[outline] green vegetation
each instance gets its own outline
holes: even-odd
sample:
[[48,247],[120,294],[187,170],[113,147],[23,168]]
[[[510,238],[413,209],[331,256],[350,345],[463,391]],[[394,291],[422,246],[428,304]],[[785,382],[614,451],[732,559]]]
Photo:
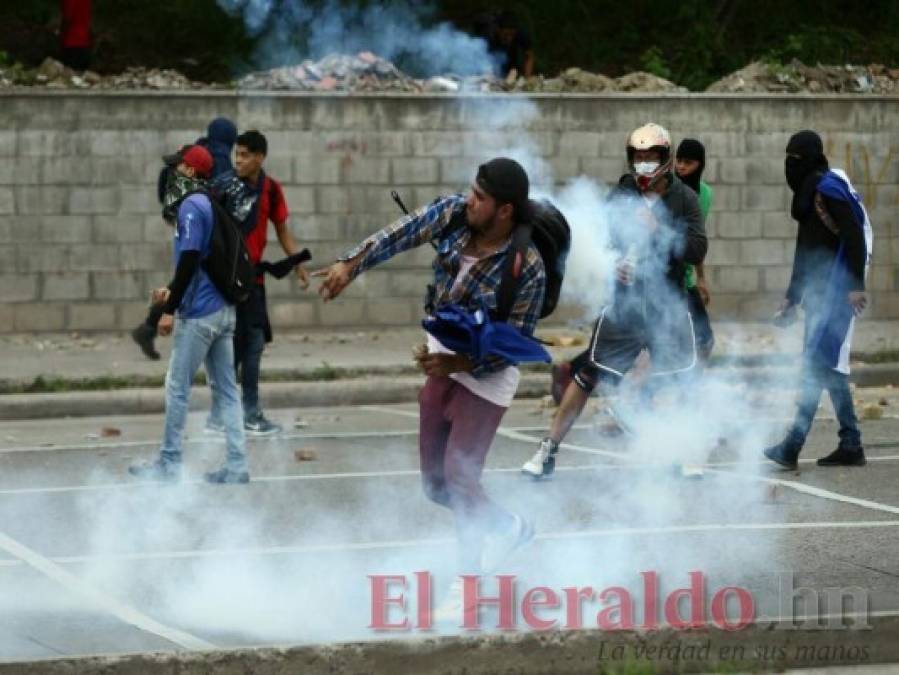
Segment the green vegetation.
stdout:
[[[757,58],[781,64],[797,58],[810,64],[875,63],[896,67],[899,63],[899,4],[890,0],[850,3],[837,0],[786,2],[779,0],[641,0],[625,3],[602,0],[440,0],[433,3],[432,21],[449,20],[464,30],[471,27],[474,16],[487,10],[507,8],[515,11],[521,22],[533,35],[539,72],[550,75],[572,66],[616,76],[634,70],[646,70],[698,91]],[[194,79],[222,82],[248,68],[257,49],[269,44],[272,31],[289,34],[290,46],[302,52],[304,36],[291,33],[285,22],[274,14],[250,35],[239,18],[226,14],[214,0],[170,0],[161,3],[138,0],[93,0],[95,47],[94,69],[104,73],[117,72],[128,66],[177,68]],[[6,3],[0,10],[0,47],[11,60],[33,65],[56,52],[59,0],[31,0],[21,3]],[[301,6],[314,9],[330,2],[355,7],[377,4],[407,6],[413,0],[271,0],[285,15]]]

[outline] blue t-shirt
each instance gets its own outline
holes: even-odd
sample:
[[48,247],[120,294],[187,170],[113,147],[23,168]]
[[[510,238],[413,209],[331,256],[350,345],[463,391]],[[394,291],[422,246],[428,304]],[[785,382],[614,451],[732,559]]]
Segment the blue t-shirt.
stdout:
[[[174,240],[174,261],[176,268],[181,255],[185,251],[199,251],[202,261],[209,255],[212,230],[214,226],[214,217],[211,204],[205,195],[195,194],[186,198],[179,207]],[[178,315],[185,319],[196,319],[213,313],[225,306],[226,302],[201,265],[188,286],[178,310]]]

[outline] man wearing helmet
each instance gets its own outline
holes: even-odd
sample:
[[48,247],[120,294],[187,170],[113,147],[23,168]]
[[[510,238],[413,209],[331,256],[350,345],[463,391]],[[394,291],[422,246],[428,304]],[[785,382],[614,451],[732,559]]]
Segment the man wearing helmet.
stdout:
[[604,307],[597,321],[589,348],[566,366],[571,378],[560,397],[560,406],[547,437],[543,439],[533,458],[522,467],[523,472],[536,478],[551,475],[559,445],[582,411],[590,395],[598,384],[615,387],[633,366],[642,350],[647,349],[651,356],[655,375],[671,374],[688,370],[695,364],[696,356],[692,326],[687,308],[683,283],[686,265],[702,263],[707,250],[707,240],[697,195],[673,174],[670,136],[663,127],[650,122],[628,135],[626,149],[630,172],[624,175],[610,195],[608,209],[613,214],[610,241],[617,258],[614,289],[611,303]]

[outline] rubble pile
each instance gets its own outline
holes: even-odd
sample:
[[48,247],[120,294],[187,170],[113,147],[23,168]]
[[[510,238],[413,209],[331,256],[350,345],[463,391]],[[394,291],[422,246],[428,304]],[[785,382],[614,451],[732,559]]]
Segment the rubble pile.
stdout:
[[773,64],[757,61],[707,87],[707,92],[724,93],[829,93],[884,94],[899,93],[899,68],[888,68],[880,64],[865,66],[846,65],[842,66],[808,66],[795,59],[786,65]]
[[215,85],[193,81],[176,70],[164,69],[149,69],[141,67],[132,67],[119,74],[104,76],[89,70],[80,73],[51,58],[46,58],[37,69],[26,69],[19,64],[6,68],[0,68],[0,87],[27,86],[40,86],[53,89],[116,89],[120,90],[137,89],[176,90],[208,88]]
[[[355,54],[333,54],[316,61],[306,59],[301,64],[250,73],[232,82],[215,84],[194,81],[175,70],[162,69],[130,68],[117,75],[100,75],[91,71],[79,73],[48,57],[38,68],[28,69],[19,64],[0,68],[0,87],[37,86],[45,88],[185,90],[227,88],[245,90],[367,93],[372,92],[431,93],[458,92],[560,93],[673,93],[688,92],[686,88],[650,73],[638,71],[615,78],[577,68],[570,68],[553,77],[537,76],[530,78],[498,78],[489,74],[465,77],[449,74],[420,79],[403,72],[393,63],[366,51]],[[796,60],[784,66],[757,61],[711,85],[706,91],[716,93],[827,93],[876,94],[899,93],[899,69],[876,64],[865,66],[808,66]]]

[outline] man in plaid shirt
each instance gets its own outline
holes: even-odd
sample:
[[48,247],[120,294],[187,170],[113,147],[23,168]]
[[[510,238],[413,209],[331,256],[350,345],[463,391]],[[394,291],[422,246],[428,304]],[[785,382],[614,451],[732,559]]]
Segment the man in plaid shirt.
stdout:
[[[533,536],[533,526],[520,516],[504,510],[487,496],[480,481],[486,456],[502,418],[514,396],[520,376],[517,367],[500,357],[490,356],[476,362],[466,355],[453,353],[430,335],[426,353],[423,349],[416,358],[427,379],[420,393],[420,461],[425,494],[433,501],[452,510],[459,530],[463,573],[478,573],[492,568]],[[511,235],[517,224],[528,220],[528,175],[516,161],[498,157],[480,166],[468,196],[457,195],[441,198],[368,237],[329,267],[314,273],[325,278],[319,292],[326,301],[335,298],[356,276],[402,252],[430,242],[435,246],[434,284],[428,287],[424,310],[429,314],[451,302],[468,310],[497,310],[497,294],[511,250]],[[545,286],[544,264],[534,244],[530,243],[517,277],[515,298],[508,321],[526,335],[532,335],[542,306]]]

